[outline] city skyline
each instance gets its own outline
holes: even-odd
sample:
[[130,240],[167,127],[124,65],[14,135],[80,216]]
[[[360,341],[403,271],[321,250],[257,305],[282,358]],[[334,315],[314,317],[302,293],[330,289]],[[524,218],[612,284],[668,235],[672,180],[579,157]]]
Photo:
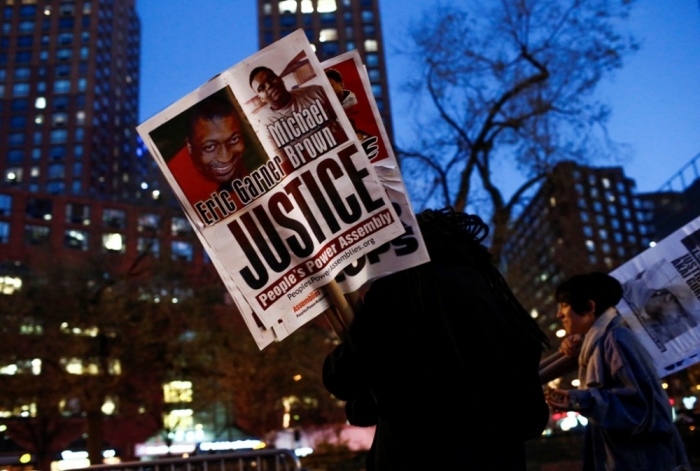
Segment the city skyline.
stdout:
[[[611,139],[627,147],[616,160],[593,160],[592,165],[605,166],[623,165],[628,176],[636,181],[638,192],[656,191],[700,151],[700,134],[697,130],[700,123],[700,8],[695,0],[682,0],[671,8],[651,0],[640,0],[633,10],[629,28],[641,43],[641,50],[627,58],[625,66],[601,82],[598,95],[613,109],[608,131]],[[203,0],[197,4],[197,12],[188,2],[173,0],[166,9],[146,1],[136,2],[142,25],[143,47],[141,62],[140,122],[168,106],[221,71],[256,52],[258,39],[256,2],[238,0],[233,4],[219,0]],[[410,9],[402,8],[398,0],[380,0],[380,12],[387,58],[387,68],[396,142],[400,145],[412,131],[410,116],[410,97],[400,92],[410,67],[407,59],[399,51],[405,44],[410,23],[420,20],[423,11],[434,4],[428,0],[417,0]],[[515,187],[518,177],[503,169],[501,178],[507,188]],[[234,25],[228,25],[233,18],[243,19]],[[221,44],[233,44],[229,49]]]

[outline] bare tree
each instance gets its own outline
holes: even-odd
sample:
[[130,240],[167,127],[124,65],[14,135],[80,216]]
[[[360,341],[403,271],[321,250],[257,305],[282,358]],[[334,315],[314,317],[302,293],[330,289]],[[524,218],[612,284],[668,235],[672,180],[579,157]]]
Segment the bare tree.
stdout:
[[[515,207],[525,194],[543,180],[556,163],[563,160],[583,161],[603,155],[615,147],[607,138],[605,126],[610,110],[595,98],[594,91],[601,78],[622,65],[624,56],[637,47],[633,39],[618,32],[621,23],[629,14],[632,0],[502,0],[498,2],[470,2],[461,8],[452,6],[438,9],[410,31],[413,40],[411,55],[421,75],[408,82],[408,88],[415,97],[417,122],[416,140],[404,144],[400,152],[404,173],[417,206],[450,204],[460,211],[470,208],[489,213],[492,230],[492,252],[499,257]],[[517,169],[522,176],[521,184],[510,193],[499,178],[501,170],[508,167]]]

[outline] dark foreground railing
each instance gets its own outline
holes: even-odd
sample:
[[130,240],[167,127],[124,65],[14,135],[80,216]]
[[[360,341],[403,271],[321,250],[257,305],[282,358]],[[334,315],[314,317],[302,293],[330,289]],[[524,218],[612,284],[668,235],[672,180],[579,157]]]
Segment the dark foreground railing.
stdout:
[[83,469],[93,471],[301,471],[301,466],[299,460],[291,450],[281,449],[264,449],[253,451],[245,451],[223,454],[196,455],[185,458],[176,458],[145,461],[126,462],[110,465],[96,465]]

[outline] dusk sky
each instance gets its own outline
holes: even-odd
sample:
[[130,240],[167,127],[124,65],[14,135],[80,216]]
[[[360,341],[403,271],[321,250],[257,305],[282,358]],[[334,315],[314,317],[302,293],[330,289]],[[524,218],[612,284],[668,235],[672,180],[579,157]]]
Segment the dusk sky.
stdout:
[[[629,147],[627,154],[616,161],[593,161],[597,165],[623,165],[627,176],[636,180],[638,192],[655,191],[700,152],[700,3],[696,0],[638,0],[628,27],[641,43],[641,50],[628,58],[626,66],[599,87],[600,97],[611,106],[613,114],[609,124],[610,138]],[[257,51],[256,0],[171,0],[167,1],[137,0],[137,8],[142,24],[141,93],[140,121],[144,121],[184,96],[218,73]],[[408,9],[404,0],[379,0],[388,66],[389,85],[396,139],[399,145],[410,130],[410,123],[402,121],[402,116],[407,116],[410,97],[402,93],[401,88],[408,74],[405,59],[397,52],[407,43],[408,25],[419,20],[426,9],[438,3],[432,0],[412,0]]]

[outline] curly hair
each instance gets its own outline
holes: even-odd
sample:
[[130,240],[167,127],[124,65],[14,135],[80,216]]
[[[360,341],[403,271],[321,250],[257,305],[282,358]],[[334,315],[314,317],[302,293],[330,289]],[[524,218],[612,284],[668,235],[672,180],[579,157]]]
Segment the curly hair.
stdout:
[[455,211],[451,206],[438,210],[425,210],[416,216],[430,256],[432,260],[463,264],[473,267],[483,276],[502,309],[514,327],[521,329],[527,336],[541,344],[543,348],[550,346],[546,336],[515,296],[493,261],[492,255],[482,243],[489,235],[489,227],[479,216]]

